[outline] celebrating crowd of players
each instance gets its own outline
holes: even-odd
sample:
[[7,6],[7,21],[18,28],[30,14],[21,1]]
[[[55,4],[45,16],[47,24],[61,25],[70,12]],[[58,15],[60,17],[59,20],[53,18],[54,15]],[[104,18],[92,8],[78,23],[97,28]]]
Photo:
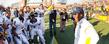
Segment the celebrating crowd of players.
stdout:
[[45,11],[42,4],[41,4],[39,8],[35,9],[35,12],[30,10],[31,8],[28,6],[26,6],[19,10],[17,8],[11,9],[10,7],[6,8],[3,8],[1,5],[0,10],[0,14],[1,12],[0,17],[0,33],[1,31],[0,36],[1,34],[0,39],[0,43],[3,44],[29,44],[29,41],[32,41],[33,43],[34,36],[37,35],[39,36],[37,37],[39,42],[41,43],[39,44],[45,44],[44,33],[44,20],[43,16],[44,18],[44,13]]
[[[34,40],[33,40],[35,35],[37,35],[37,39],[40,44],[46,44],[45,41],[46,41],[44,37],[45,30],[44,25],[45,21],[44,23],[44,14],[46,11],[46,10],[43,5],[44,4],[39,4],[41,5],[37,8],[32,9],[28,6],[23,7],[23,8],[18,10],[17,8],[11,9],[10,7],[6,8],[5,8],[1,6],[0,7],[0,44],[30,44],[30,41],[34,44]],[[66,8],[61,9],[60,11],[55,9],[53,5],[53,7],[52,10],[48,12],[49,18],[49,25],[50,33],[50,37],[53,37],[53,35],[56,35],[56,17],[59,13],[60,15],[60,22],[61,20],[60,27],[60,31],[63,32],[64,32],[65,28],[66,22],[69,18],[69,16]],[[72,17],[71,18],[74,22],[76,31],[75,29],[75,42],[76,40],[75,44],[79,44],[77,40],[79,39],[77,39],[80,35],[80,33],[77,31],[80,29],[82,29],[78,27],[78,23],[82,18],[84,22],[85,21],[87,22],[85,23],[90,24],[87,26],[91,26],[91,29],[89,29],[90,30],[95,33],[97,33],[95,34],[91,34],[93,35],[91,36],[96,35],[96,39],[98,36],[97,34],[98,33],[94,32],[95,31],[90,23],[88,22],[84,19],[83,18],[84,14],[83,10],[79,7],[76,8],[75,6],[73,11],[74,12],[70,11],[72,15],[71,15]],[[95,42],[92,43],[96,43],[98,40],[98,39],[96,40],[95,38]],[[85,31],[89,30],[88,29],[86,30]],[[75,16],[78,15],[80,16]],[[86,28],[85,26],[84,28]],[[53,31],[54,29],[54,33]],[[79,33],[79,35],[77,34]]]

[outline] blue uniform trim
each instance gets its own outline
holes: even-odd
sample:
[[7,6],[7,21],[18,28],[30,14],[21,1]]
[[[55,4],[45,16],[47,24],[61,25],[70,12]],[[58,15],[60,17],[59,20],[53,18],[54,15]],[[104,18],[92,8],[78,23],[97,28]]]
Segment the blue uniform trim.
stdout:
[[0,26],[0,32],[3,32],[3,30]]

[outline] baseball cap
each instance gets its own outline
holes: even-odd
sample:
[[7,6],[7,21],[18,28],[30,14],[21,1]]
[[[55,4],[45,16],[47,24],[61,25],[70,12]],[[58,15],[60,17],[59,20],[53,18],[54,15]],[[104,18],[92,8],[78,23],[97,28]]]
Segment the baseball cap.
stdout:
[[76,15],[76,13],[78,13],[84,15],[84,12],[82,7],[76,7],[72,8],[70,13],[74,15]]

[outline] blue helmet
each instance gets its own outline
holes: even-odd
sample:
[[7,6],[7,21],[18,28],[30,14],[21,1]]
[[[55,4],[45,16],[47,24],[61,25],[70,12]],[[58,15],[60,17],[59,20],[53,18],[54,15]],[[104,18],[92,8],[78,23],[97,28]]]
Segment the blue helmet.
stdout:
[[75,7],[71,9],[71,14],[76,15],[76,13],[78,13],[84,15],[84,11],[82,7]]

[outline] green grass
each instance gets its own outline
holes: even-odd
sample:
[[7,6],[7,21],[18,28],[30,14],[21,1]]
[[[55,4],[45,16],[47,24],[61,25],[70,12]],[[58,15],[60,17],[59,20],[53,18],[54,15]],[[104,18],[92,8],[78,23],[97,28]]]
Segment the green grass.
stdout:
[[[74,42],[74,33],[73,24],[71,20],[68,20],[68,23],[67,23],[65,32],[60,32],[60,18],[59,14],[57,17],[57,21],[56,24],[57,22],[56,28],[57,26],[56,31],[56,36],[55,34],[54,38],[50,38],[50,37],[49,33],[50,35],[49,31],[48,27],[49,29],[49,21],[48,23],[49,19],[47,14],[45,17],[45,26],[46,30],[45,34],[46,44],[51,44],[53,42],[55,44],[73,44]],[[100,39],[98,43],[99,44],[109,44],[109,27],[108,29],[109,25],[109,24],[106,23],[102,21],[96,22],[96,19],[91,19],[89,20],[94,26],[94,27],[98,33],[100,37]],[[53,39],[54,39],[54,40],[53,41]],[[37,43],[36,42],[36,44],[37,44]]]
[[[74,38],[74,34],[73,27],[71,20],[67,21],[70,23],[67,23],[65,32],[61,33],[63,32],[60,32],[60,17],[61,16],[57,15],[57,20],[56,24],[57,22],[56,27],[57,27],[56,34],[54,37],[54,42],[53,40],[54,44],[69,44],[73,43]],[[47,28],[46,31],[45,35],[46,43],[47,44],[51,44],[53,38],[50,38],[50,37],[49,33],[50,35],[48,27],[44,27]],[[49,26],[48,22],[49,20],[44,21],[46,22],[45,25],[48,26]],[[46,16],[45,19],[49,19],[47,17],[49,16],[47,15],[46,14],[47,18]]]
[[[107,35],[109,32],[109,24],[104,22],[105,21],[100,21],[97,23],[96,24],[94,27],[97,31],[98,32],[103,34],[101,36]],[[96,22],[98,20],[94,19],[90,19],[92,20],[89,20],[92,24]]]
[[[99,35],[100,39],[98,43],[99,44],[109,44],[109,24],[104,22],[105,21],[101,21],[97,23],[94,27],[97,31]],[[96,23],[96,19],[92,19],[89,21],[93,24],[95,21]]]

